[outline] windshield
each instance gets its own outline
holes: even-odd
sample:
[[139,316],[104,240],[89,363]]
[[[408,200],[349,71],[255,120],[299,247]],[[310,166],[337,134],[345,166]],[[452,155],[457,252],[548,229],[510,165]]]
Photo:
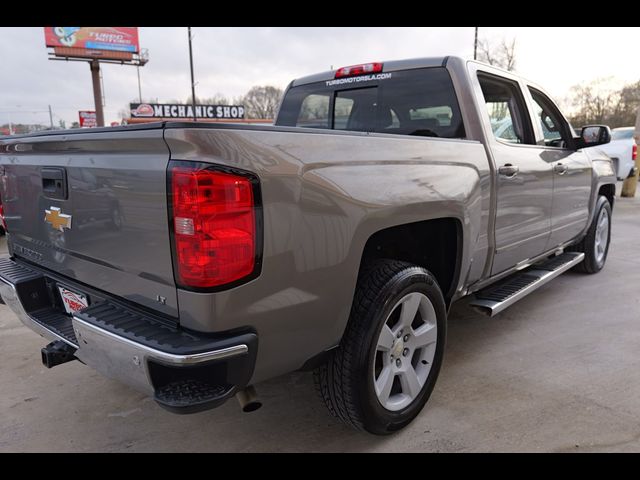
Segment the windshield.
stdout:
[[383,73],[372,75],[342,78],[293,87],[288,90],[283,101],[275,125],[409,135],[451,138],[463,138],[465,134],[461,115],[451,79],[445,68],[437,67]]

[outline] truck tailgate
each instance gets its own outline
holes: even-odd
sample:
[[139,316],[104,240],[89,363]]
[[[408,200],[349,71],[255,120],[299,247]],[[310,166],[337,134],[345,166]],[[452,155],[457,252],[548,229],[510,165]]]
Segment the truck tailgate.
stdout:
[[0,145],[0,169],[4,168],[2,179],[2,200],[9,233],[9,248],[14,255],[54,271],[69,278],[177,318],[177,298],[173,274],[167,211],[166,170],[169,159],[169,151],[163,139],[163,130],[157,126],[152,128],[64,134],[53,134],[4,140]]

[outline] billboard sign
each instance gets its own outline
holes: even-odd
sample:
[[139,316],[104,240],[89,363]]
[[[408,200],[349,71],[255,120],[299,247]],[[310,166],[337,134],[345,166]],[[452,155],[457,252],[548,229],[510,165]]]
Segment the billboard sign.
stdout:
[[62,47],[83,49],[90,50],[100,50],[115,51],[135,53],[139,52],[138,27],[44,27],[45,33],[45,41],[47,47]]
[[92,128],[97,126],[97,119],[95,111],[79,111],[79,124],[81,128],[88,127]]
[[[194,113],[192,105],[176,104],[166,104],[130,103],[131,115],[134,118],[159,118],[182,119],[193,119]],[[197,119],[240,119],[244,118],[245,108],[241,105],[195,105],[195,115]]]

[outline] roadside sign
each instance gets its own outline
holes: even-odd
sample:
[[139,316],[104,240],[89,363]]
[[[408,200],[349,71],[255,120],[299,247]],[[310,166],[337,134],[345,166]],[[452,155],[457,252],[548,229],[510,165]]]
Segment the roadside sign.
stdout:
[[79,123],[81,128],[88,127],[92,128],[97,126],[97,120],[95,111],[79,111]]

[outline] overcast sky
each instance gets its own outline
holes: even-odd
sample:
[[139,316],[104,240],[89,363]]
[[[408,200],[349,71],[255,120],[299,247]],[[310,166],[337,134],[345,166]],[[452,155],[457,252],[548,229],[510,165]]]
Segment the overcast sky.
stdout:
[[[251,86],[269,84],[284,88],[292,78],[356,63],[427,56],[457,55],[469,58],[473,56],[474,27],[368,28],[319,28],[195,27],[193,46],[197,97],[207,97],[219,93],[232,97],[244,94]],[[497,43],[503,38],[516,38],[517,71],[545,88],[558,100],[565,98],[571,85],[603,77],[613,77],[613,81],[621,84],[640,80],[640,65],[633,50],[640,43],[640,28],[634,27],[520,27],[514,28],[480,27],[480,38],[487,38]],[[42,27],[2,27],[0,31],[0,56],[3,66],[0,78],[0,122],[49,123],[48,105],[52,106],[55,124],[62,118],[69,124],[77,119],[77,110],[94,109],[89,67],[86,62],[48,61]],[[143,99],[165,101],[176,99],[186,100],[190,90],[187,32],[186,27],[140,27],[140,46],[149,50],[150,62],[140,69]],[[118,113],[138,97],[136,67],[103,64],[104,93],[106,97],[105,123],[119,120]]]

